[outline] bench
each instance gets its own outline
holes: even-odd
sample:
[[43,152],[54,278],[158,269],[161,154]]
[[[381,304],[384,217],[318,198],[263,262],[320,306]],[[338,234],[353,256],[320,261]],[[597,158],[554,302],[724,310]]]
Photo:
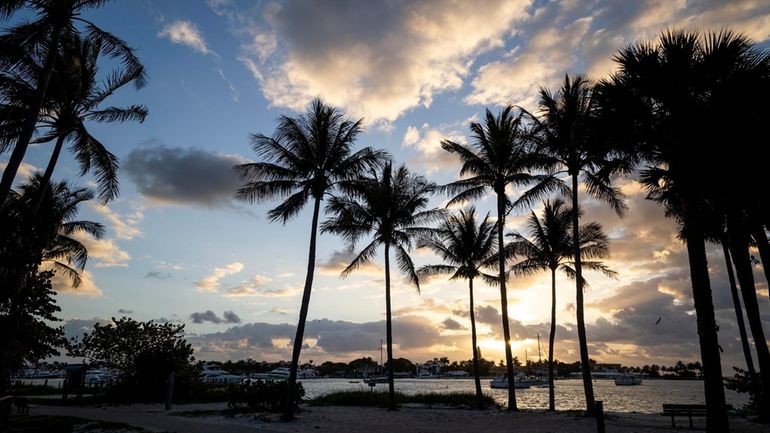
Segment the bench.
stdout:
[[702,404],[663,404],[663,412],[661,415],[671,417],[672,427],[676,429],[675,420],[675,416],[687,416],[689,419],[689,427],[694,429],[692,418],[695,417],[706,417],[706,406]]
[[0,399],[0,425],[6,424],[11,413],[11,410],[14,398],[13,396],[5,396]]

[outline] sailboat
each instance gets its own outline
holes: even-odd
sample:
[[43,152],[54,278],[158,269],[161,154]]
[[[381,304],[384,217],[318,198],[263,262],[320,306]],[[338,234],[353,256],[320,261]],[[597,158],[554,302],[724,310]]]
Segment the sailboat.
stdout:
[[[531,386],[537,388],[548,388],[548,382],[547,378],[544,379],[540,374],[542,370],[536,371],[537,373],[535,380],[533,380]],[[538,332],[537,336],[538,346],[538,365],[542,367],[540,336]]]

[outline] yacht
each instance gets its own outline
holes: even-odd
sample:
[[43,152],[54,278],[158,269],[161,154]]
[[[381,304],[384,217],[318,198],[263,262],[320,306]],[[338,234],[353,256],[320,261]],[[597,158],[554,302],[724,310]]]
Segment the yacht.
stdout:
[[205,383],[241,383],[243,380],[243,376],[231,374],[217,366],[204,365],[201,373],[200,374],[201,381]]
[[290,369],[287,367],[279,367],[270,371],[267,376],[267,379],[272,380],[288,380],[290,373]]
[[[499,376],[494,378],[490,382],[490,387],[494,389],[508,389],[508,381],[507,376]],[[524,379],[519,379],[518,377],[514,377],[514,389],[529,389],[532,385],[532,381]]]
[[642,385],[642,379],[641,377],[626,373],[617,375],[614,379],[615,385],[620,386],[627,386]]

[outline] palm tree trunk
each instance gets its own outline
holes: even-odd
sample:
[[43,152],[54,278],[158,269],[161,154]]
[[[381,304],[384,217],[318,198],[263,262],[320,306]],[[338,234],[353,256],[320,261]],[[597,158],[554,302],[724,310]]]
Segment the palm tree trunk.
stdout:
[[394,371],[392,343],[393,345],[392,330],[391,304],[390,281],[389,258],[389,244],[385,243],[384,247],[385,263],[385,286],[386,308],[386,339],[387,351],[388,373],[389,397],[389,403],[388,410],[396,410],[394,383]]
[[60,135],[57,139],[54,149],[50,158],[42,179],[41,189],[34,208],[33,211],[33,216],[37,214],[44,198],[50,189],[50,182],[53,172],[58,160],[65,139],[65,135]]
[[757,246],[762,264],[765,277],[770,288],[770,244],[768,243],[768,239],[764,229],[765,228],[758,224],[754,226],[752,234]]
[[740,335],[742,347],[748,371],[753,379],[755,372],[750,347],[745,326],[742,308],[734,273],[728,245],[728,241],[726,235],[722,235],[720,242],[722,246],[727,269],[733,303]]
[[469,285],[470,313],[472,338],[473,360],[473,364],[475,387],[477,403],[477,407],[480,409],[484,409],[483,397],[480,380],[479,365],[476,328],[475,315],[473,282],[473,278],[469,278]]
[[556,268],[551,268],[552,284],[552,294],[551,317],[551,322],[549,340],[549,344],[548,367],[549,371],[548,375],[549,395],[549,411],[555,411],[555,395],[554,372],[554,348],[556,328]]
[[4,207],[9,193],[16,175],[24,157],[30,141],[35,130],[39,115],[47,96],[47,91],[53,71],[58,51],[59,40],[62,26],[57,24],[52,31],[49,49],[46,58],[41,82],[39,83],[38,94],[34,104],[30,108],[29,115],[25,122],[22,132],[14,148],[10,158],[3,172],[2,178],[0,181],[0,212]]
[[697,209],[694,209],[689,200],[682,198],[680,202],[683,216],[685,238],[689,262],[694,304],[704,376],[705,400],[707,411],[706,417],[708,433],[729,432],[729,426],[726,409],[718,338],[708,268],[703,227]]
[[760,394],[760,406],[759,415],[761,420],[766,421],[770,418],[770,354],[763,329],[754,280],[749,248],[749,236],[741,220],[735,220],[728,217],[728,233],[730,252],[734,261],[737,278],[740,285],[747,317],[756,349],[762,390]]
[[321,196],[315,198],[312,222],[310,243],[308,257],[307,271],[302,300],[298,324],[294,341],[286,398],[283,416],[284,421],[293,419],[294,401],[294,395],[299,359],[303,341],[306,321],[308,312],[311,292],[314,274],[316,249],[317,229],[320,210]]
[[580,249],[579,234],[578,179],[578,173],[572,173],[572,201],[573,213],[572,217],[574,252],[574,261],[576,277],[576,313],[582,375],[586,404],[586,409],[588,413],[593,413],[595,400],[594,395],[590,362],[590,358],[588,353],[584,314],[582,265]]
[[501,296],[501,308],[502,322],[505,346],[505,351],[508,386],[508,411],[518,411],[516,400],[514,382],[513,359],[510,343],[510,332],[509,327],[505,264],[503,235],[505,216],[505,202],[504,198],[505,190],[497,191],[498,233],[498,252],[499,280]]

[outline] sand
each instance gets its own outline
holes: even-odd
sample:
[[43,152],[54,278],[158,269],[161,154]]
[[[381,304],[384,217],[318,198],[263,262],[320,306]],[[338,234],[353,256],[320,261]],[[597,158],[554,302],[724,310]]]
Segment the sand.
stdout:
[[[227,416],[217,415],[195,416],[180,416],[180,412],[225,409],[224,403],[207,404],[175,405],[173,411],[165,412],[157,405],[93,406],[40,406],[33,411],[38,414],[72,415],[87,418],[122,422],[154,431],[189,433],[270,433],[322,432],[379,433],[403,432],[416,433],[497,433],[506,432],[549,433],[593,433],[597,431],[595,419],[582,416],[576,412],[549,413],[544,411],[525,410],[511,413],[496,409],[482,411],[456,408],[409,405],[392,412],[379,408],[351,407],[321,407],[304,405],[296,420],[282,423],[277,414]],[[654,414],[620,413],[606,413],[606,433],[657,433],[690,432],[687,417],[677,417],[677,429],[671,427],[670,418]],[[770,425],[761,425],[744,418],[730,418],[732,433],[770,433]],[[705,418],[695,418],[695,427],[702,430],[705,426]]]
[[[477,433],[524,432],[533,433],[593,433],[597,431],[596,420],[572,412],[550,413],[543,411],[523,411],[512,413],[501,410],[480,411],[464,409],[444,408],[406,407],[394,412],[375,408],[339,407],[304,407],[296,420],[288,423],[272,420],[256,420],[246,417],[237,421],[278,432],[323,432],[377,433],[404,432],[417,433],[450,432]],[[607,413],[605,424],[607,433],[637,433],[690,432],[687,418],[677,418],[677,429],[672,428],[670,418],[653,414]],[[770,433],[770,426],[758,424],[743,418],[731,418],[731,430],[735,433]],[[705,418],[695,418],[695,428],[705,429]]]

